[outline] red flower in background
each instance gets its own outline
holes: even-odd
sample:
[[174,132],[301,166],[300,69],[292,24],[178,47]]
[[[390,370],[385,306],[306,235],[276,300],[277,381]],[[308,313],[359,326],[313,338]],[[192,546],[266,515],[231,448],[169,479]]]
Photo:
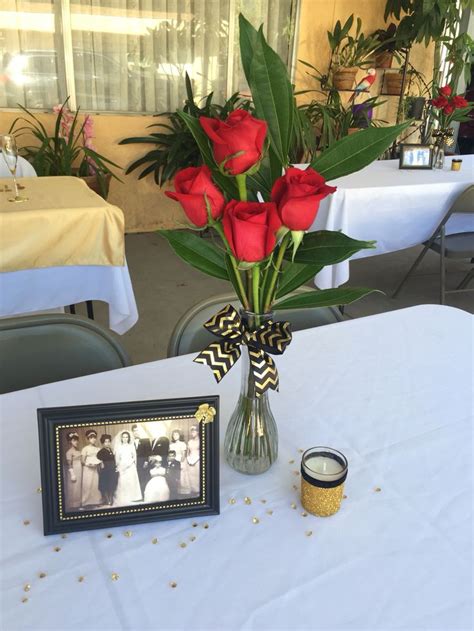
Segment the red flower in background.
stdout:
[[164,194],[180,203],[190,221],[197,227],[203,227],[207,225],[208,221],[208,216],[205,198],[206,195],[211,211],[211,215],[215,219],[221,216],[225,205],[225,200],[223,195],[220,190],[216,187],[212,180],[210,169],[204,165],[200,167],[191,167],[183,169],[176,174],[174,181],[175,192],[168,191]]
[[439,94],[443,96],[447,97],[451,96],[452,92],[451,86],[447,85],[442,87],[439,90]]
[[437,108],[441,109],[448,105],[448,99],[442,96],[438,96],[437,98],[431,100],[430,103]]
[[463,108],[468,106],[469,104],[467,100],[463,97],[459,95],[457,95],[453,97],[452,102],[456,109],[457,108]]
[[447,115],[449,115],[453,113],[456,108],[454,104],[453,103],[449,103],[443,107],[443,113]]
[[[225,168],[234,176],[245,172],[261,160],[263,152],[264,143],[267,131],[267,122],[252,117],[246,110],[239,109],[232,111],[225,121],[212,118],[200,117],[199,121],[206,134],[212,142],[215,161],[220,166],[223,162]],[[229,157],[238,153],[242,153],[234,158]]]
[[225,207],[222,222],[225,236],[234,255],[239,261],[252,262],[259,262],[269,256],[276,244],[276,233],[281,224],[275,203],[244,202],[233,199]]
[[277,179],[272,187],[271,198],[276,204],[279,216],[283,225],[292,231],[303,231],[308,230],[314,221],[322,199],[336,191],[336,187],[328,186],[322,176],[310,167],[304,170],[291,167],[286,170],[285,175]]

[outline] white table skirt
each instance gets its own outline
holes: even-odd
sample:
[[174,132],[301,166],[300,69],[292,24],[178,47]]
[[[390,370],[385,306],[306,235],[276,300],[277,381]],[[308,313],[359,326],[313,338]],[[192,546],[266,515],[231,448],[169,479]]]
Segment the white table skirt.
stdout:
[[138,313],[128,268],[126,265],[122,267],[108,266],[68,266],[34,269],[0,273],[0,316],[9,316],[50,309],[79,303],[88,300],[98,300],[109,304],[109,328],[122,335],[138,321]]
[[[322,202],[312,230],[340,230],[354,239],[377,241],[376,249],[359,251],[352,259],[362,258],[404,249],[420,244],[430,237],[458,195],[470,184],[474,183],[474,156],[465,154],[461,172],[450,172],[451,159],[447,157],[445,170],[398,170],[398,160],[377,161],[360,171],[330,182],[339,189]],[[349,260],[339,264],[325,268],[315,277],[315,284],[322,289],[337,287],[349,280]],[[447,233],[474,231],[474,215],[458,215],[451,218],[447,225]]]
[[[299,332],[283,356],[277,359],[281,380],[281,391],[270,396],[280,435],[279,461],[264,475],[252,477],[235,473],[221,460],[221,516],[198,519],[199,528],[192,528],[189,519],[134,526],[132,538],[123,537],[124,527],[113,529],[111,540],[100,530],[45,538],[42,534],[41,497],[35,492],[40,480],[35,409],[42,407],[198,395],[217,393],[221,396],[221,440],[239,389],[240,366],[235,367],[217,386],[208,368],[194,363],[189,355],[0,396],[2,493],[1,501],[3,629],[93,630],[238,629],[345,631],[429,630],[466,631],[472,628],[472,360],[472,315],[449,307],[422,306]],[[325,444],[340,449],[350,460],[342,510],[330,518],[303,517],[294,484],[298,482],[299,448]],[[111,581],[111,572],[118,572],[120,580]],[[251,496],[251,506],[243,504],[244,496]],[[23,593],[24,584],[31,583],[31,592]],[[260,524],[252,524],[252,516],[259,516]],[[171,579],[178,583],[176,590],[169,587]],[[185,549],[179,548],[180,541],[189,541]]]

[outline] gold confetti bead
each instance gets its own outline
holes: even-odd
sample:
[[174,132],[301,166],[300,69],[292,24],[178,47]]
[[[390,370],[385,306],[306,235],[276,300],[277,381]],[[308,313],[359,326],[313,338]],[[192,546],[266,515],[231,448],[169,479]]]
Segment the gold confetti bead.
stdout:
[[383,490],[379,487],[375,487],[374,491],[376,492],[380,492]]
[[292,509],[296,509],[297,507],[295,503],[292,503],[291,506]]
[[158,539],[156,537],[152,539],[151,542],[152,544],[156,544],[158,543]]
[[342,499],[347,499],[347,495],[344,494],[342,497]]
[[119,580],[119,574],[114,572],[114,573],[111,574],[111,578],[114,582],[115,581]]
[[187,544],[184,542],[180,542],[179,546],[182,548],[186,548]]
[[24,520],[23,523],[25,526],[29,525],[31,523],[30,520]]
[[203,528],[206,529],[210,528],[209,527],[209,526],[206,522],[204,525],[203,523]]
[[305,451],[303,449],[299,448],[298,451],[299,453],[303,453]]
[[23,603],[27,603],[28,602],[28,598],[27,597],[23,597],[21,602]]
[[295,476],[299,476],[300,474],[300,472],[296,470],[294,470],[293,473]]
[[113,534],[112,533],[108,533],[104,536],[109,539],[113,537]]
[[37,493],[42,493],[42,487],[38,487],[36,490]]
[[244,498],[244,502],[246,505],[250,505],[252,502],[251,498],[250,497],[246,497]]
[[230,498],[228,501],[229,504],[234,505],[236,503],[236,499],[234,498]]
[[293,485],[293,489],[296,490],[298,490],[298,486],[297,485]]
[[66,539],[67,538],[67,534],[62,534],[61,537],[62,539]]
[[295,460],[294,459],[290,459],[292,460],[289,460],[289,464],[294,464]]
[[61,549],[61,547],[57,546],[55,548],[54,546],[54,551],[57,552],[59,552]]
[[260,521],[257,517],[253,517],[252,519],[252,523],[254,524],[258,524]]
[[173,589],[177,587],[177,583],[174,581],[170,581],[170,583],[169,584],[172,589],[173,587]]
[[262,499],[259,501],[263,504],[266,504],[267,500],[266,499]]
[[307,517],[308,515],[308,513],[304,511],[301,513],[302,518],[303,517]]
[[194,522],[193,521],[192,526],[194,528],[198,526],[198,523]]
[[29,584],[25,584],[23,589],[25,592],[29,592],[31,589],[31,585]]
[[269,515],[273,515],[273,510],[269,509],[265,511],[267,512],[266,513]]
[[42,572],[41,571],[38,575],[40,579],[42,579],[46,577],[47,576],[46,573]]
[[[79,576],[77,580],[79,581],[77,582],[84,582],[85,578],[84,576]],[[112,576],[113,580],[117,580],[113,578],[113,574]],[[118,578],[118,575],[117,576]]]
[[312,536],[313,532],[314,531],[309,530],[305,532],[305,535],[308,537]]
[[190,536],[189,539],[192,543],[193,542],[196,540],[196,537],[194,536]]
[[125,537],[129,538],[132,537],[132,531],[128,530],[123,533]]

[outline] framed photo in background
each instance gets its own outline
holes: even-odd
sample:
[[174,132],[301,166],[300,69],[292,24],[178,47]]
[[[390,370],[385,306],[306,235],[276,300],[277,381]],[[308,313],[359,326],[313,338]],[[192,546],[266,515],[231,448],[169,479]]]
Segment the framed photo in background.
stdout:
[[399,169],[432,169],[433,155],[433,148],[431,145],[411,144],[401,144],[400,148]]
[[39,409],[38,414],[44,531],[44,535],[160,520],[219,513],[219,442],[218,433],[219,401],[217,396]]

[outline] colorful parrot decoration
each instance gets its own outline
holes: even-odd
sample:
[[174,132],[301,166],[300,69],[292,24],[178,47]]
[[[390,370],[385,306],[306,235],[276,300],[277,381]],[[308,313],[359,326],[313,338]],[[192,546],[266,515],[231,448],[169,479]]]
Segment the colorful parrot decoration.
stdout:
[[367,71],[368,73],[356,86],[354,90],[354,94],[351,96],[350,101],[355,101],[356,97],[361,93],[368,90],[374,82],[376,78],[376,71],[374,68],[371,68]]

